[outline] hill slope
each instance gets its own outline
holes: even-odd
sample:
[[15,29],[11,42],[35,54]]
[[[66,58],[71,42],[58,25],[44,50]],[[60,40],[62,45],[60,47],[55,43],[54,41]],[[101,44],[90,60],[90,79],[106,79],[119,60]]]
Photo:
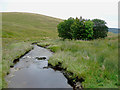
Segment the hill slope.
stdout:
[[33,37],[57,37],[57,32],[56,28],[57,24],[62,20],[51,17],[46,16],[38,14],[26,13],[10,12],[8,13],[2,13],[2,22],[3,20],[2,25],[3,23],[2,28],[3,39],[4,38],[15,38],[20,37],[18,38]]

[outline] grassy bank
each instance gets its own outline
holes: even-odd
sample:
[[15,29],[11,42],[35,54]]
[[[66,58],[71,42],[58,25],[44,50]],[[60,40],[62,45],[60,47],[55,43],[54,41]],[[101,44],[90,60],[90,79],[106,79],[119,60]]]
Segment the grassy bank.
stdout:
[[43,46],[43,47],[48,46],[47,48],[55,52],[53,57],[50,58],[49,63],[53,65],[54,66],[58,65],[59,62],[62,63],[62,68],[67,68],[65,69],[69,72],[71,72],[74,74],[70,77],[74,77],[73,78],[78,76],[78,78],[84,78],[85,81],[82,83],[83,87],[90,88],[96,88],[100,87],[105,88],[117,88],[118,82],[118,39],[117,35],[110,33],[109,32],[109,36],[105,39],[102,39],[90,41],[79,41],[81,40],[76,41],[72,40],[73,41],[65,40],[66,41],[58,40],[59,39],[52,41],[54,40],[48,40],[44,41],[38,45]]
[[3,83],[2,82],[3,86],[4,88],[5,86],[6,88],[7,84],[4,79],[5,76],[9,73],[10,65],[14,65],[13,62],[14,59],[17,59],[26,52],[32,49],[32,45],[31,47],[30,43],[26,42],[20,42],[16,43],[10,43],[12,44],[8,43],[8,45],[4,45],[3,43],[4,48],[3,46],[3,50],[2,55],[3,53],[2,62],[2,69]]

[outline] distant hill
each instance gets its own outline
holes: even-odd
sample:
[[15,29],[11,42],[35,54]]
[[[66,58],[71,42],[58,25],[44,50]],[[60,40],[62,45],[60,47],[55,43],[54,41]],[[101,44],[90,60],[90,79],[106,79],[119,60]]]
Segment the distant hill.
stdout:
[[57,33],[58,35],[57,31],[57,27],[56,29],[58,23],[62,21],[61,19],[51,17],[43,15],[30,13],[10,12],[4,12],[6,13],[2,13],[2,37],[5,38],[30,38],[28,37],[33,38],[47,37],[51,37],[53,38],[58,36]]
[[120,28],[109,28],[109,30],[108,28],[109,32],[118,33],[120,33]]

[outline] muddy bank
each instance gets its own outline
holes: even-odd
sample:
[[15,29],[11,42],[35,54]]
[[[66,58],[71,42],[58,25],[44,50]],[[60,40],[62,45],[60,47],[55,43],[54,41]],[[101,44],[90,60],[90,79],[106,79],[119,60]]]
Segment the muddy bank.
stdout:
[[[17,64],[15,63],[19,62],[19,59],[26,55],[28,53],[35,48],[32,47],[31,49],[26,51],[26,52],[16,59],[12,61],[14,62],[12,63]],[[10,67],[12,67],[11,65]]]
[[7,75],[5,79],[8,83],[8,88],[70,88],[72,89],[71,85],[68,84],[68,80],[67,79],[63,74],[61,71],[57,71],[49,67],[48,68],[48,63],[49,57],[51,57],[53,53],[44,48],[40,47],[39,47],[36,45],[34,45],[34,49],[29,52],[23,56],[22,55],[20,59],[17,59],[13,62],[16,63],[13,67],[12,65],[10,69],[10,74]]
[[[32,50],[35,48],[34,47],[30,48],[30,49],[25,51],[25,53],[24,53],[15,59],[13,61],[13,65],[10,65],[10,68],[13,68],[16,63],[17,65],[17,61],[18,63],[20,59],[21,58],[31,51]],[[11,72],[7,72],[7,76],[9,73]]]
[[58,70],[62,72],[65,77],[67,78],[68,82],[73,88],[75,90],[80,89],[78,90],[83,90],[82,82],[85,80],[82,78],[79,79],[78,77],[73,78],[72,75],[73,77],[73,73],[72,72],[68,72],[66,69],[62,68],[61,64],[62,66],[62,63],[58,62],[59,63],[55,66],[53,66],[49,63],[48,62],[48,67],[55,69],[53,70]]

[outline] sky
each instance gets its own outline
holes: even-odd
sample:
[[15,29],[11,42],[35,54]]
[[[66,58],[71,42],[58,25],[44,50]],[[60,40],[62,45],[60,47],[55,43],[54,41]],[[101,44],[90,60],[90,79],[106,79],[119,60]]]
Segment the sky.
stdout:
[[107,22],[107,26],[110,28],[117,28],[118,26],[118,1],[120,0],[0,0],[0,12],[23,12],[36,13],[41,14],[58,18],[63,19],[68,19],[70,17],[79,17],[81,16],[86,19],[96,19],[96,18],[104,20]]

